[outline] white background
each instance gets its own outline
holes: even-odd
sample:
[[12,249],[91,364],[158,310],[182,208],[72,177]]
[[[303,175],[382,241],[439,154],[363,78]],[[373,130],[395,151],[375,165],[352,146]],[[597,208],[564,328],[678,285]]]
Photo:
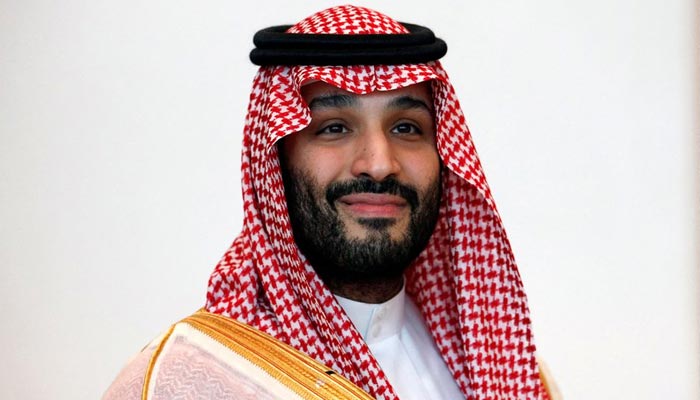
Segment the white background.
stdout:
[[[203,305],[208,275],[240,228],[240,143],[245,109],[255,68],[247,62],[253,33],[263,27],[296,21],[333,3],[318,1],[264,1],[241,4],[233,1],[0,1],[0,347],[0,399],[98,399],[130,355],[172,322]],[[529,297],[539,352],[548,362],[567,399],[700,399],[699,271],[698,266],[699,120],[698,3],[688,0],[496,1],[492,0],[434,1],[360,2],[403,21],[429,25],[450,47],[444,63],[456,87],[518,260]]]

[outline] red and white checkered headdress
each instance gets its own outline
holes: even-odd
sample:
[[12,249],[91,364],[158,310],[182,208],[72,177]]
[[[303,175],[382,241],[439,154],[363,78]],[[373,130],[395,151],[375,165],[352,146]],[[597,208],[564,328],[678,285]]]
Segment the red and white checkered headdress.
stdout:
[[[406,289],[421,311],[444,359],[463,393],[470,399],[538,399],[546,396],[539,379],[525,295],[509,243],[486,181],[457,98],[445,72],[438,60],[422,64],[339,66],[270,66],[261,68],[254,79],[244,134],[242,162],[242,185],[244,208],[243,229],[212,274],[209,285],[206,308],[212,312],[226,315],[264,331],[306,353],[340,373],[379,399],[397,399],[395,393],[360,335],[327,288],[298,250],[293,237],[287,210],[276,144],[279,139],[303,129],[310,121],[310,113],[302,101],[299,87],[311,81],[322,81],[356,94],[395,89],[431,80],[434,100],[438,152],[445,168],[439,221],[426,248],[413,263],[406,275]],[[363,7],[339,6],[316,13],[290,28],[289,33],[384,34],[407,33],[406,27],[384,15]]]

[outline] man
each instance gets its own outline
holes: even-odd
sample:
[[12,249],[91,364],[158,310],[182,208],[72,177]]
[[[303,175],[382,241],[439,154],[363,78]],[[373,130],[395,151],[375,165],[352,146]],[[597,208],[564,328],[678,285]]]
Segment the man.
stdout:
[[438,60],[446,51],[445,44],[425,28],[398,22],[367,8],[343,6],[321,11],[290,27],[275,27],[259,32],[251,59],[262,66],[254,81],[243,142],[242,177],[245,217],[242,231],[211,276],[205,309],[181,321],[141,352],[119,376],[104,398],[221,398],[536,399],[548,397],[536,363],[525,295],[511,251],[453,89]]

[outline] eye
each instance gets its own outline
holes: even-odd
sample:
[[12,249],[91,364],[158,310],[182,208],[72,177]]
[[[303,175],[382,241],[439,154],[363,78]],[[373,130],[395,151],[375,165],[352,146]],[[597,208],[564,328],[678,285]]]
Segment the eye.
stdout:
[[349,129],[344,125],[340,123],[331,123],[321,127],[316,133],[317,135],[326,134],[341,134],[349,132]]
[[403,122],[405,123],[400,123],[396,125],[392,128],[392,133],[404,135],[409,135],[413,134],[420,135],[423,133],[419,126],[413,123]]

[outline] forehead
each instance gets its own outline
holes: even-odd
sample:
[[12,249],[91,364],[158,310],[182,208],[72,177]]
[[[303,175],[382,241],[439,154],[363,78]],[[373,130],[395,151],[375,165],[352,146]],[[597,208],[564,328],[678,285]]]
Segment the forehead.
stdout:
[[407,96],[423,100],[428,104],[432,105],[432,98],[430,81],[427,81],[393,90],[385,91],[377,91],[364,94],[357,94],[349,92],[324,82],[319,81],[304,85],[301,89],[301,95],[307,102],[315,97],[331,95],[337,94],[351,96],[360,99],[380,99],[384,98],[388,99],[396,97]]

